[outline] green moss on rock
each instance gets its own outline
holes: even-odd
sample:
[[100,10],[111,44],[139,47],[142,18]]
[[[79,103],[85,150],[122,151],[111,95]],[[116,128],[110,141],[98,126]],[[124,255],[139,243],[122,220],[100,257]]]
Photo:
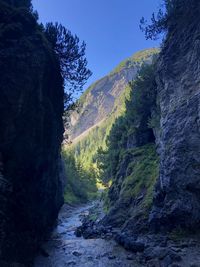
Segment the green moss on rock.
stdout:
[[132,154],[132,158],[127,168],[127,172],[129,175],[125,177],[122,184],[122,188],[120,194],[120,198],[127,199],[131,202],[133,199],[142,198],[140,203],[141,207],[147,208],[151,207],[153,198],[153,191],[158,175],[159,168],[158,167],[158,157],[156,153],[154,144],[149,144],[139,148],[133,149],[127,152]]

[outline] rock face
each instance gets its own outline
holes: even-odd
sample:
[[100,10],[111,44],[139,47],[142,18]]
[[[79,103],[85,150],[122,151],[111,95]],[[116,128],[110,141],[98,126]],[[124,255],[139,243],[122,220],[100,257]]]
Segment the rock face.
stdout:
[[156,110],[156,102],[155,65],[154,64],[142,66],[138,76],[131,85],[130,99],[126,101],[126,111],[124,115],[116,119],[109,134],[107,141],[108,148],[107,149],[106,159],[104,177],[112,178],[112,183],[108,190],[107,201],[108,212],[103,221],[104,226],[107,224],[113,227],[121,228],[123,231],[135,228],[134,234],[145,228],[146,229],[148,214],[152,206],[153,193],[155,184],[159,174],[158,170],[159,160],[157,156],[155,145],[155,138],[153,130]]
[[169,29],[168,35],[158,63],[157,77],[158,91],[161,114],[161,134],[159,138],[160,162],[160,176],[154,200],[154,207],[150,216],[150,222],[154,229],[159,230],[163,228],[169,230],[177,226],[188,227],[197,229],[200,221],[200,89],[199,85],[200,81],[200,55],[199,57],[200,45],[199,33],[200,25],[200,5],[199,1],[192,0],[184,3],[182,12],[177,20]]
[[118,67],[109,74],[103,78],[96,82],[88,88],[81,98],[80,101],[81,104],[80,113],[74,112],[71,115],[70,126],[69,134],[72,140],[79,136],[91,128],[96,126],[108,116],[113,110],[114,105],[116,101],[121,95],[124,91],[129,82],[133,80],[136,76],[143,62],[150,63],[152,60],[152,56],[159,51],[153,48],[151,49],[144,50],[135,54],[130,58],[121,63]]
[[63,83],[60,73],[59,65],[51,48],[48,44],[33,15],[25,8],[16,8],[0,1],[0,85],[0,201],[0,260],[24,263],[28,266],[28,261],[36,250],[39,244],[49,232],[55,222],[59,209],[63,203],[62,194],[62,183],[60,175],[60,146],[62,141],[63,127],[62,121],[63,105]]

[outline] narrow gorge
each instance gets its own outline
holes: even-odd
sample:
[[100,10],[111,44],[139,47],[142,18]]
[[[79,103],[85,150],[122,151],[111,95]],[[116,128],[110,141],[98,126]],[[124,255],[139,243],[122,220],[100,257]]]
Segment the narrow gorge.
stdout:
[[[140,50],[120,63],[106,75],[95,82],[80,94],[83,87],[91,75],[86,58],[86,45],[61,24],[52,22],[42,25],[30,0],[0,0],[0,201],[0,267],[64,267],[68,266],[87,267],[146,267],[200,267],[200,238],[199,234],[200,218],[200,58],[200,2],[196,0],[164,0],[157,15],[153,14],[150,25],[142,18],[140,27],[147,39],[164,38],[160,47]],[[80,95],[79,99],[74,101],[74,95]]]

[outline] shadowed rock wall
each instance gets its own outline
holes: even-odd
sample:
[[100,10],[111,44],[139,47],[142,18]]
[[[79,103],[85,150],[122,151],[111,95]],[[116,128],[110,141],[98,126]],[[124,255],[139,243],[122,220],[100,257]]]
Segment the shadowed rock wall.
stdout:
[[28,262],[40,243],[53,226],[57,217],[58,212],[63,202],[62,193],[62,182],[59,173],[60,165],[60,148],[62,140],[63,130],[62,116],[63,110],[63,83],[58,62],[53,51],[44,36],[34,17],[27,8],[15,8],[0,0],[0,125],[0,247],[0,259],[14,262]]
[[156,191],[154,202],[154,206],[150,218],[152,225],[158,230],[163,228],[171,229],[178,226],[189,227],[197,227],[200,221],[200,118],[200,52],[200,39],[199,35],[200,27],[200,5],[199,1],[193,0],[182,2],[180,11],[177,16],[170,23],[169,32],[158,63],[157,78],[159,103],[161,112],[161,134],[159,138],[160,162],[160,176]]

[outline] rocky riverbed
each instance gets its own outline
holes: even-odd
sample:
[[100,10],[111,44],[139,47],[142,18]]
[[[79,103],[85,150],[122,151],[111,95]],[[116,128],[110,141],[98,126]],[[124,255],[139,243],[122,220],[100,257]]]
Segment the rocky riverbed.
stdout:
[[60,213],[59,218],[58,225],[51,237],[41,249],[41,253],[35,260],[34,267],[64,267],[68,266],[85,267],[113,267],[117,266],[124,267],[140,267],[141,265],[135,261],[135,255],[127,251],[113,240],[114,239],[92,238],[85,239],[82,237],[77,237],[75,234],[77,227],[81,226],[81,221],[85,216],[89,215],[89,210],[95,206],[96,206],[96,202],[78,207],[71,207],[67,205],[64,205]]
[[95,201],[95,202],[77,207],[64,205],[60,213],[57,226],[51,237],[41,249],[40,253],[35,260],[34,267],[65,267],[69,266],[84,267],[146,267],[200,267],[200,240],[198,236],[190,236],[182,238],[183,233],[175,233],[167,236],[161,235],[154,235],[134,236],[129,233],[124,233],[119,229],[114,228],[111,226],[103,226],[101,220],[104,215],[101,202]]

